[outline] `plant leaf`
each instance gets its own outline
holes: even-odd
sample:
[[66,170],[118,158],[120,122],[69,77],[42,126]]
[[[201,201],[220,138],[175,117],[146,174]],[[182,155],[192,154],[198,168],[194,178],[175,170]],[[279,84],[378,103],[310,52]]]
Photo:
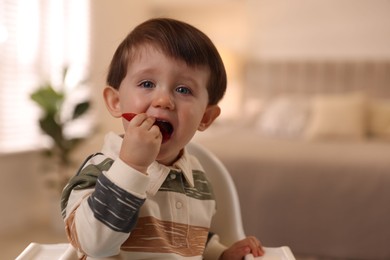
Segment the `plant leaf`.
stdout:
[[62,126],[56,122],[55,118],[53,117],[54,116],[49,114],[39,120],[40,126],[43,131],[53,139],[53,140],[57,145],[61,147],[63,141]]
[[85,138],[73,138],[69,140],[70,144],[72,147],[72,148],[75,147],[81,143]]
[[73,115],[72,119],[75,119],[86,113],[89,110],[90,106],[90,102],[88,101],[84,101],[86,102],[82,102],[76,105],[74,111],[73,110]]
[[64,94],[60,92],[55,91],[50,84],[47,84],[42,86],[37,90],[31,94],[31,99],[37,103],[46,114],[53,114],[51,115],[57,114],[64,99]]

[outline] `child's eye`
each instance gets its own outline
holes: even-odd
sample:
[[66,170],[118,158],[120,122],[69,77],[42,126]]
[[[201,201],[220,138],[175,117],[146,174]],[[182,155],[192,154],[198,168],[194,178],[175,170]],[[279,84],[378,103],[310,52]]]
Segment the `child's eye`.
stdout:
[[187,95],[192,94],[191,90],[189,88],[182,86],[180,86],[176,88],[176,92]]
[[143,81],[138,85],[145,88],[153,88],[155,86],[153,82],[146,80],[144,81]]

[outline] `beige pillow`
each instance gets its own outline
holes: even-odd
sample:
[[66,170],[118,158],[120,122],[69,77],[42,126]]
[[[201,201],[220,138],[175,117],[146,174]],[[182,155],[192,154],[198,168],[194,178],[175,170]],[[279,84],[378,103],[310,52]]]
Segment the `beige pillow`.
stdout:
[[390,139],[390,101],[378,100],[374,100],[370,103],[369,116],[369,132],[371,136],[383,138]]
[[316,139],[360,139],[364,137],[366,133],[366,99],[364,95],[360,94],[344,94],[342,95],[326,95],[318,96],[313,99],[311,120],[306,133],[306,137],[311,140]]

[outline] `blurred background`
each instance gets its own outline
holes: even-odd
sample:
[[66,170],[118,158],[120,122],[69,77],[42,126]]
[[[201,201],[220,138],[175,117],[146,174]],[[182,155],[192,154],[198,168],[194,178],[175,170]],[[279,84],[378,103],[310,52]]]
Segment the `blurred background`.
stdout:
[[[0,0],[0,166],[2,180],[0,184],[0,203],[2,210],[0,222],[0,243],[4,259],[13,259],[31,242],[52,243],[66,241],[60,222],[58,184],[74,172],[88,154],[99,151],[104,135],[109,131],[121,132],[121,122],[112,118],[106,111],[102,97],[108,65],[117,46],[130,30],[150,17],[169,17],[186,21],[206,33],[216,45],[222,56],[228,72],[228,91],[221,104],[223,113],[215,127],[195,140],[206,145],[225,161],[231,155],[225,155],[223,143],[237,134],[237,128],[230,130],[231,126],[255,127],[257,137],[261,135],[261,147],[265,147],[264,141],[280,139],[299,145],[316,140],[325,139],[324,146],[344,139],[353,140],[347,151],[359,149],[354,142],[363,143],[375,135],[375,144],[380,146],[379,150],[369,150],[371,159],[389,154],[388,142],[390,134],[389,92],[390,30],[390,0],[214,0],[159,0],[139,1],[117,0]],[[289,230],[278,230],[281,235],[263,239],[271,246],[290,245],[301,257],[345,259],[358,258],[358,251],[326,248],[316,245],[307,250],[304,240],[285,235]],[[360,97],[351,101],[351,106],[359,111],[357,116],[354,110],[345,117],[352,120],[345,129],[329,130],[328,125],[344,125],[335,121],[328,124],[313,118],[319,111],[309,108],[316,99],[316,109],[329,101],[317,100],[318,95],[337,94],[329,103],[338,104],[328,117],[343,114],[345,110],[337,110],[352,99],[339,95],[356,94]],[[52,123],[62,137],[60,141],[45,134],[42,119],[46,114],[47,124]],[[380,115],[367,120],[367,104],[379,104],[371,100],[380,98]],[[240,193],[253,199],[254,194],[244,194],[247,183],[237,183]],[[41,89],[45,90],[38,101],[31,98],[31,94]],[[388,157],[374,163],[366,157],[362,160],[369,164],[389,163]],[[390,252],[380,249],[379,258],[390,257]],[[236,182],[247,177],[233,173]],[[248,208],[243,207],[243,216],[249,220]],[[354,157],[348,162],[353,164],[361,159]],[[278,158],[281,151],[272,143]],[[245,228],[251,229],[260,216]],[[299,214],[310,214],[303,207]],[[313,154],[308,149],[302,158]],[[226,138],[217,142],[215,135]],[[390,238],[386,232],[380,239]],[[259,224],[259,233],[266,228]],[[307,166],[307,160],[298,162]],[[367,79],[368,84],[358,84]],[[67,164],[62,163],[65,155]]]

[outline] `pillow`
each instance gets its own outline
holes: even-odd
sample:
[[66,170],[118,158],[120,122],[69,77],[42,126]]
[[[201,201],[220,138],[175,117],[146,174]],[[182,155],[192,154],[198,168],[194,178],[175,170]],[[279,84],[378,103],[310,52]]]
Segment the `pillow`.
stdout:
[[262,134],[272,137],[287,138],[294,138],[301,137],[307,124],[309,113],[309,108],[310,108],[308,99],[304,97],[290,96],[284,96],[278,97],[270,101],[264,109],[259,119],[256,124],[256,128],[260,130]]
[[312,105],[312,117],[306,133],[306,137],[311,140],[316,139],[362,139],[366,133],[366,99],[364,95],[360,94],[346,94],[342,95],[325,95],[314,97]]
[[266,106],[267,102],[266,100],[257,98],[248,98],[244,101],[243,105],[243,109],[242,113],[240,117],[240,124],[244,127],[253,127],[258,117]]
[[369,116],[369,132],[370,136],[388,139],[390,139],[390,101],[378,100],[374,100],[370,103]]

